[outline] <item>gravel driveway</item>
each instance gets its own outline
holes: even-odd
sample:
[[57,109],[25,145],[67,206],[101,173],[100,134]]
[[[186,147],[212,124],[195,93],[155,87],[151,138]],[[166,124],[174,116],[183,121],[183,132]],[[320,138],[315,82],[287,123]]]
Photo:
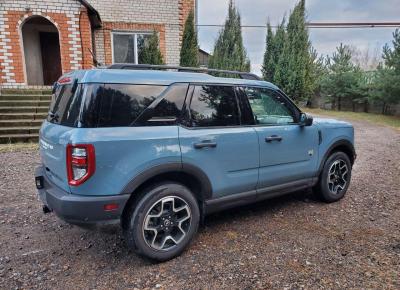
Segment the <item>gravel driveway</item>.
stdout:
[[360,122],[353,122],[356,129],[356,146],[358,158],[353,169],[353,179],[346,197],[338,203],[325,204],[315,200],[309,192],[302,192],[209,216],[191,246],[182,256],[163,264],[153,264],[128,251],[117,226],[108,226],[93,230],[85,230],[62,222],[52,214],[44,215],[37,200],[33,180],[33,170],[39,159],[37,151],[24,151],[0,154],[0,288],[8,289],[21,288],[89,289],[160,288],[176,289],[233,288],[318,289],[371,288],[400,289],[400,132],[389,128]]

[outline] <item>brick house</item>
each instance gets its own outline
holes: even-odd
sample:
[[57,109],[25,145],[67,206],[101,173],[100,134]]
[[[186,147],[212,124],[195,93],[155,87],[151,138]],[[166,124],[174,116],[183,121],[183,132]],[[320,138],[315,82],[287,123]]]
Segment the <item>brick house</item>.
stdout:
[[77,69],[94,67],[94,57],[98,62],[104,65],[120,62],[140,63],[140,50],[147,37],[155,30],[159,33],[161,51],[167,64],[175,65],[179,64],[179,52],[184,23],[190,10],[195,8],[196,0],[46,0],[42,1],[36,0],[23,1],[19,0],[0,0],[0,88],[51,85],[62,73]]

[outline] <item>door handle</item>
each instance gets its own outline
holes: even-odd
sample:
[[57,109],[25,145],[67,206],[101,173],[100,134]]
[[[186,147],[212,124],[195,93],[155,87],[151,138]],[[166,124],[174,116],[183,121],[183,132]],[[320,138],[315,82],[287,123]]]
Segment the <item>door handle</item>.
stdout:
[[272,135],[270,136],[265,138],[265,142],[269,143],[273,141],[278,141],[278,142],[282,141],[283,138],[280,136],[276,135]]
[[200,149],[208,147],[211,148],[215,148],[217,145],[218,144],[214,142],[204,141],[203,142],[195,143],[193,145],[195,149]]

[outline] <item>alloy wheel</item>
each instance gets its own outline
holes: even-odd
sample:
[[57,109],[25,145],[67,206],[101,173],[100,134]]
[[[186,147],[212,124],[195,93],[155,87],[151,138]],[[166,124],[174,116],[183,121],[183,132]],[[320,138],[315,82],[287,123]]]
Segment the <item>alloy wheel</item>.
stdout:
[[146,215],[143,224],[143,236],[145,241],[148,246],[156,250],[168,251],[177,246],[185,237],[190,229],[191,221],[191,211],[186,201],[179,197],[175,196],[167,196],[157,201],[151,206]]
[[329,169],[328,174],[328,188],[331,193],[336,194],[340,194],[342,190],[346,187],[348,180],[348,167],[345,161],[341,159],[338,159],[333,162]]

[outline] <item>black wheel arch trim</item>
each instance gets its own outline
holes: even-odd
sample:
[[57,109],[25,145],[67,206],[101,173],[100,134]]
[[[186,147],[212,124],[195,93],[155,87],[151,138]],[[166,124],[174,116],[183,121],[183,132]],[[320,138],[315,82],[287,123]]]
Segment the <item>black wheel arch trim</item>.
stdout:
[[349,156],[351,161],[351,164],[352,166],[356,158],[356,152],[354,146],[349,140],[343,139],[342,140],[338,140],[333,143],[328,149],[321,160],[318,171],[318,177],[322,171],[324,165],[329,156],[334,152],[336,148],[343,146],[344,146],[350,151],[353,156]]
[[177,173],[182,172],[190,175],[197,179],[201,184],[202,189],[200,193],[200,197],[203,201],[211,198],[212,194],[212,188],[211,183],[207,175],[198,167],[194,165],[185,163],[175,162],[169,162],[169,163],[157,165],[149,168],[143,171],[130,180],[127,184],[122,190],[121,194],[131,194],[144,183],[149,180],[159,175],[171,173]]

